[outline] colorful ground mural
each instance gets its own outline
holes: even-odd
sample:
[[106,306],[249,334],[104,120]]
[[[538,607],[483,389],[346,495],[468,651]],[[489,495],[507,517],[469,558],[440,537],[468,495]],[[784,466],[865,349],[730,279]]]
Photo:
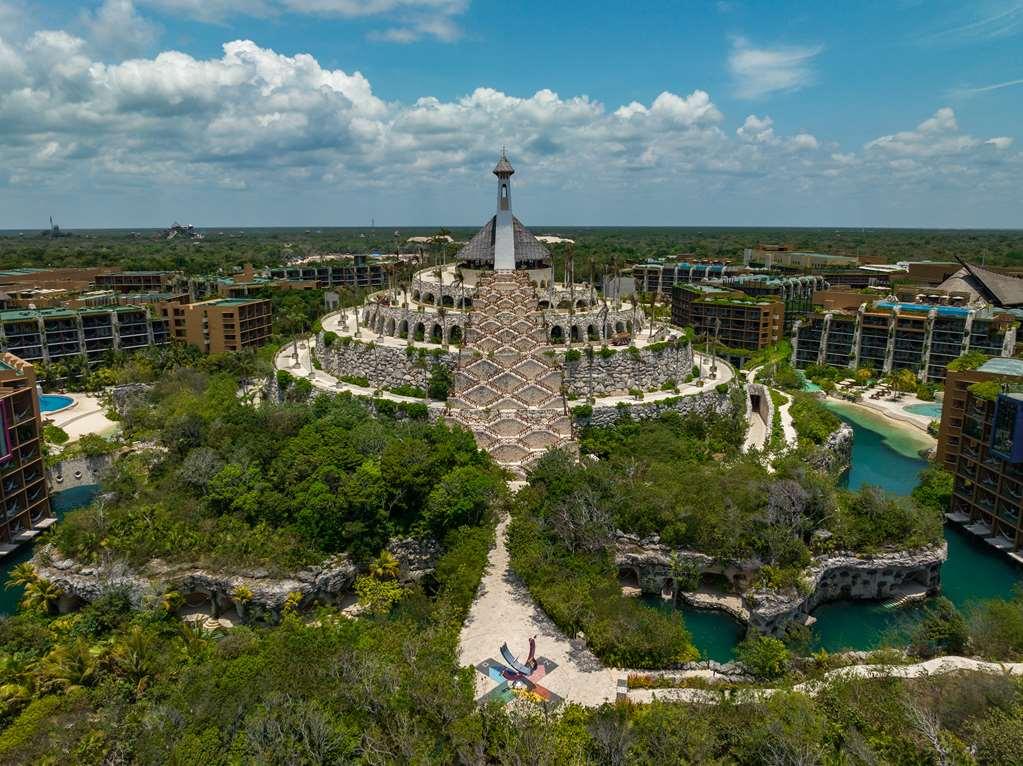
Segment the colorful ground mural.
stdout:
[[520,699],[536,703],[559,704],[563,698],[538,683],[558,667],[557,663],[543,657],[535,658],[535,637],[530,639],[530,649],[529,656],[525,663],[519,663],[506,644],[501,645],[500,653],[505,662],[501,662],[491,658],[483,661],[476,665],[477,672],[498,683],[497,687],[481,697],[478,702],[498,701],[505,705],[515,699]]

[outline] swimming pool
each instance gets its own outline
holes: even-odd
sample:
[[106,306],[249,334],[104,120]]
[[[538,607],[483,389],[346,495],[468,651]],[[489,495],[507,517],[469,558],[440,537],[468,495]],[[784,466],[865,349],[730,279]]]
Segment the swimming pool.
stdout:
[[39,396],[40,410],[43,413],[50,413],[65,409],[73,404],[75,400],[71,397],[62,395],[44,394]]
[[903,408],[906,412],[914,414],[927,416],[927,417],[940,420],[942,411],[942,403],[920,403],[908,405]]

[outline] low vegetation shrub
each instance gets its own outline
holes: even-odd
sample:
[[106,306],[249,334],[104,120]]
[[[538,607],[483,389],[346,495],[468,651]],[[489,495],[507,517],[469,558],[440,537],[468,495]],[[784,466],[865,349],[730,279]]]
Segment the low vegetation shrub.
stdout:
[[809,394],[803,393],[792,393],[793,402],[789,410],[796,431],[800,440],[820,445],[841,425],[841,420],[833,413],[823,406],[817,398]]
[[754,677],[761,679],[770,680],[781,678],[788,670],[791,658],[789,651],[782,641],[774,637],[756,633],[743,640],[736,648],[736,657]]
[[396,395],[418,398],[426,398],[426,391],[423,389],[417,386],[405,384],[388,387],[385,389]]
[[342,375],[337,377],[338,379],[348,384],[366,388],[370,386],[369,380],[365,376],[349,375]]
[[454,382],[453,374],[450,368],[446,365],[435,361],[430,367],[430,371],[427,388],[427,393],[430,399],[441,401],[446,401],[449,395]]

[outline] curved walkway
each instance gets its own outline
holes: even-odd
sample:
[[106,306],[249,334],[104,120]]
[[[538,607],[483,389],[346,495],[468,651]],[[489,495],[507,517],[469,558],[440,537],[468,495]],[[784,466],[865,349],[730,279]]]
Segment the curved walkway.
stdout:
[[[718,358],[714,360],[717,367],[717,377],[713,379],[707,378],[703,386],[699,386],[694,383],[687,383],[678,387],[678,392],[668,391],[645,392],[642,400],[637,400],[634,396],[627,394],[617,394],[594,398],[593,406],[615,406],[620,403],[631,404],[645,404],[662,400],[705,393],[720,384],[730,382],[735,374],[731,366]],[[694,352],[694,363],[698,364],[703,368],[709,368],[711,358],[699,352]]]
[[[603,667],[600,662],[586,647],[584,641],[568,639],[532,599],[526,587],[510,569],[505,539],[508,517],[498,524],[495,543],[475,599],[461,633],[459,645],[459,663],[464,666],[473,666],[492,658],[498,658],[501,645],[506,642],[514,654],[521,656],[526,653],[528,639],[535,634],[537,656],[552,660],[558,667],[541,681],[544,686],[567,701],[593,707],[616,699],[616,685],[621,673]],[[477,673],[477,699],[497,686],[496,682]]]
[[[1023,676],[1023,663],[998,663],[956,656],[947,656],[909,665],[853,665],[826,672],[823,678],[794,685],[791,690],[813,696],[828,689],[828,681],[847,678],[921,678],[965,671]],[[741,689],[731,693],[697,688],[677,688],[673,689],[637,689],[629,691],[628,696],[633,703],[648,703],[655,700],[690,703],[717,704],[727,699],[732,702],[755,702],[789,690],[782,688],[755,688]],[[680,678],[690,677],[705,680],[727,682],[729,678],[712,671],[693,671],[689,674],[679,673]]]

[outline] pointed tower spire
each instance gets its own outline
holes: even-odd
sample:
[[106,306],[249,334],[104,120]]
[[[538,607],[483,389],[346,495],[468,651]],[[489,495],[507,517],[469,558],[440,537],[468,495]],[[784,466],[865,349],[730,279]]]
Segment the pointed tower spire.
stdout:
[[505,150],[502,146],[501,156],[493,171],[498,179],[498,188],[497,209],[495,218],[494,261],[494,270],[515,270],[514,225],[511,204],[511,177],[515,172],[507,157]]

